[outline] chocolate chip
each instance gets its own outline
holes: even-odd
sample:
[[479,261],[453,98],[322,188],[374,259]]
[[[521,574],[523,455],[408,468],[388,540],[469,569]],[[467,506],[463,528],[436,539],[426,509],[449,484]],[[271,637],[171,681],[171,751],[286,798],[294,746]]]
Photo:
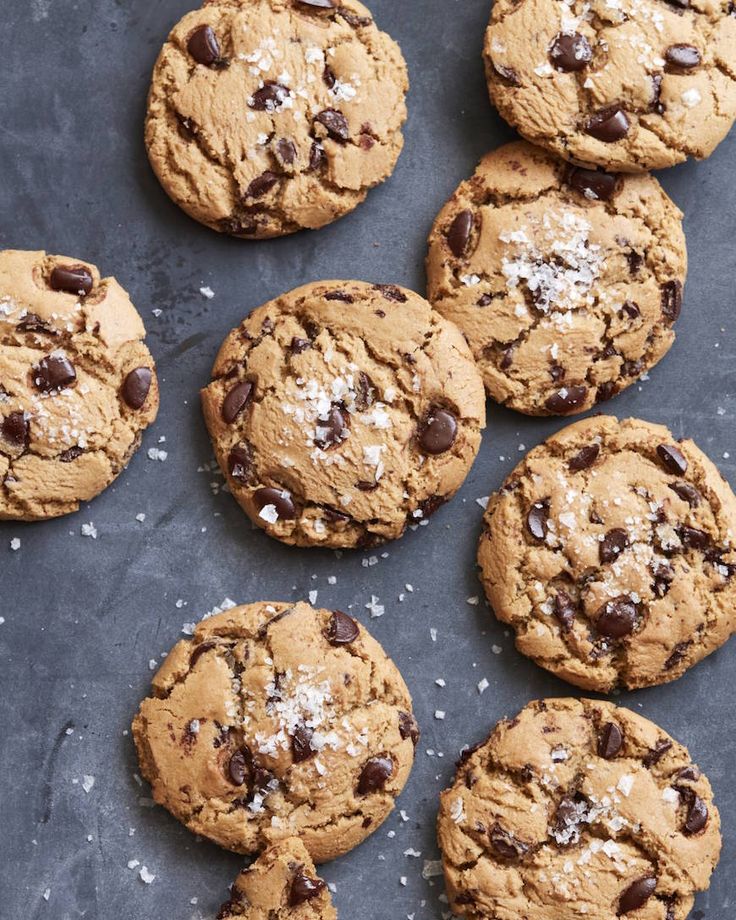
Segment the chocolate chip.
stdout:
[[462,210],[454,219],[447,232],[447,239],[448,245],[451,251],[457,258],[461,258],[465,255],[474,224],[474,216],[472,211],[468,210]]
[[688,463],[681,451],[674,445],[659,444],[656,450],[658,457],[665,468],[670,472],[675,474],[684,475],[688,468]]
[[325,128],[329,137],[340,143],[346,143],[350,136],[348,123],[346,118],[342,112],[336,109],[328,108],[319,113],[314,120]]
[[672,747],[672,742],[667,739],[660,739],[657,743],[655,747],[649,750],[642,760],[643,764],[648,768],[650,768],[661,760],[661,759]]
[[319,8],[334,8],[336,4],[335,4],[334,0],[296,0],[297,3],[301,5]]
[[255,218],[249,219],[233,215],[220,221],[220,226],[223,232],[236,236],[250,236],[258,231],[258,222]]
[[213,29],[208,25],[203,25],[194,31],[190,37],[187,46],[187,50],[197,63],[207,66],[211,66],[220,60],[220,47],[216,36]]
[[706,825],[708,818],[708,809],[706,804],[702,798],[686,787],[677,789],[687,802],[687,813],[683,828],[683,834],[687,836],[693,836],[701,832]]
[[249,101],[249,107],[257,111],[273,111],[279,108],[283,103],[285,99],[289,97],[291,91],[288,87],[273,81],[268,81],[259,89],[255,92]]
[[687,526],[683,526],[678,529],[678,533],[682,542],[686,547],[702,551],[704,551],[711,546],[711,538],[705,531],[695,528]]
[[675,572],[669,563],[661,561],[652,564],[652,573],[654,577],[654,584],[653,589],[656,595],[660,598],[666,596],[675,577]]
[[330,644],[337,647],[352,644],[359,636],[359,629],[355,621],[348,615],[341,611],[337,610],[332,613],[325,635]]
[[266,171],[251,181],[246,190],[245,197],[258,198],[265,196],[278,182],[281,177],[276,173],[272,171]]
[[311,342],[307,339],[297,337],[293,337],[290,344],[290,350],[292,354],[299,354],[310,348],[311,348]]
[[242,381],[231,388],[223,400],[221,411],[222,417],[227,424],[233,423],[243,410],[251,398],[253,390],[253,384],[249,381]]
[[641,311],[636,303],[626,300],[622,306],[621,312],[626,314],[630,319],[637,319],[641,315]]
[[415,718],[407,712],[399,711],[399,729],[400,735],[403,740],[411,739],[412,743],[416,747],[419,742],[421,735],[420,730]]
[[650,75],[651,89],[650,106],[648,110],[662,116],[666,110],[666,106],[661,102],[662,73]]
[[664,57],[668,65],[680,70],[689,70],[698,66],[701,62],[701,57],[700,53],[696,47],[690,44],[674,44],[668,47],[665,51]]
[[239,786],[244,785],[249,774],[251,757],[250,752],[245,747],[235,752],[231,757],[228,764],[228,773],[230,780],[234,785]]
[[700,504],[702,497],[699,491],[689,483],[684,481],[680,481],[669,484],[669,488],[677,494],[682,500],[687,502],[690,507],[696,507]]
[[297,157],[297,152],[295,144],[290,139],[282,138],[276,142],[275,151],[278,159],[285,165],[290,165],[294,163]]
[[385,299],[392,302],[407,303],[407,298],[401,289],[394,285],[386,284],[379,284],[374,285],[374,289],[379,290],[384,298]]
[[59,461],[63,463],[68,463],[72,462],[85,453],[84,449],[77,445],[71,447],[59,455]]
[[314,439],[314,443],[321,449],[326,451],[338,445],[348,437],[349,417],[338,406],[333,406],[328,415],[327,419],[317,419],[316,424],[317,434]]
[[685,767],[684,767],[677,772],[676,777],[679,781],[691,781],[695,782],[701,778],[701,770],[695,764],[691,764]]
[[499,366],[501,370],[507,370],[512,366],[513,362],[514,354],[514,350],[512,346],[507,348],[502,352],[502,357]]
[[595,113],[589,118],[585,130],[593,137],[605,143],[614,143],[626,136],[629,130],[630,124],[625,112],[618,106],[609,106]]
[[80,297],[88,295],[92,289],[94,283],[92,275],[87,268],[80,266],[57,266],[52,271],[50,278],[50,285],[53,290],[69,293]]
[[628,545],[628,535],[626,530],[620,528],[616,528],[607,532],[599,545],[599,557],[601,564],[608,564],[614,562]]
[[147,367],[138,367],[128,373],[124,381],[122,389],[122,396],[125,402],[131,409],[138,410],[144,405],[150,391],[152,380],[152,371]]
[[322,167],[327,161],[326,153],[322,145],[315,141],[312,144],[310,149],[309,164],[309,171],[316,171]]
[[426,453],[437,455],[448,451],[455,441],[457,434],[457,421],[455,416],[448,410],[439,407],[429,410],[420,432],[419,441],[422,448]]
[[491,61],[492,67],[497,75],[504,84],[515,87],[521,86],[521,80],[517,71],[513,68],[498,64],[494,61]]
[[323,81],[328,88],[332,89],[336,82],[336,77],[334,71],[328,66],[330,65],[325,65],[322,76],[323,77]]
[[582,385],[575,385],[568,387],[564,387],[554,393],[546,399],[545,404],[546,408],[551,412],[557,414],[566,414],[576,410],[583,404],[587,396],[588,388]]
[[673,651],[663,665],[663,670],[667,671],[678,665],[683,659],[687,650],[691,646],[691,641],[684,641],[676,644]]
[[231,477],[240,483],[247,484],[250,480],[252,470],[253,456],[252,448],[248,445],[236,445],[231,451],[228,458],[228,467]]
[[0,433],[4,439],[14,446],[26,448],[29,437],[29,422],[24,412],[18,411],[10,414],[3,419],[0,428]]
[[338,290],[326,292],[323,298],[328,301],[338,301],[350,304],[354,303],[354,297],[346,291]]
[[675,280],[671,280],[661,286],[661,303],[662,313],[666,320],[673,323],[680,315],[682,304],[682,285],[680,281]]
[[600,452],[600,445],[596,443],[584,446],[568,463],[568,467],[570,471],[575,472],[584,470],[589,468],[594,464],[598,457]]
[[491,846],[497,855],[505,859],[518,859],[522,857],[527,853],[529,849],[528,845],[514,836],[503,828],[498,823],[494,823],[489,832],[489,837]]
[[56,336],[59,334],[57,330],[49,326],[48,323],[36,314],[31,312],[27,312],[17,325],[17,330],[23,332],[29,332]]
[[569,594],[561,590],[556,593],[553,604],[553,610],[554,614],[562,626],[563,630],[568,631],[572,626],[574,622],[576,613],[576,606]]
[[[320,895],[326,888],[325,882],[320,879],[314,879],[304,874],[304,871],[299,871],[293,879],[289,895],[289,907],[295,907]],[[325,6],[330,0],[324,0],[320,3],[315,0],[299,0],[314,6]]]
[[570,33],[560,32],[554,39],[549,51],[550,60],[557,70],[564,72],[575,72],[583,70],[592,59],[592,50],[586,37],[578,33]]
[[270,505],[274,506],[278,520],[293,520],[296,516],[296,509],[290,493],[286,490],[282,490],[270,487],[266,487],[257,490],[253,496],[254,502],[259,513],[266,507]]
[[615,639],[619,639],[632,633],[636,624],[637,616],[637,607],[628,595],[622,595],[605,603],[599,610],[595,625],[598,632],[602,635]]
[[623,735],[620,728],[614,722],[607,722],[602,728],[598,737],[597,750],[598,755],[606,760],[610,760],[616,757],[622,748],[623,742]]
[[571,187],[580,192],[587,198],[595,200],[610,200],[619,186],[619,176],[598,170],[593,170],[574,167],[568,171],[567,182]]
[[618,911],[619,916],[639,909],[645,904],[655,891],[657,884],[657,878],[649,876],[637,879],[626,888],[619,898]]
[[606,381],[598,387],[596,393],[596,402],[606,401],[616,394],[617,389],[613,381]]
[[34,369],[33,374],[36,387],[43,392],[47,392],[64,388],[73,384],[76,380],[76,373],[74,367],[65,355],[58,353],[45,356]]
[[316,751],[312,748],[311,743],[313,732],[305,726],[298,726],[292,735],[291,742],[292,757],[295,764],[301,763],[309,759],[315,755]]
[[534,503],[527,514],[526,525],[528,531],[534,539],[542,541],[546,538],[549,513],[549,499],[545,499]]
[[357,790],[360,795],[366,795],[377,792],[383,789],[386,783],[393,773],[394,769],[394,762],[386,753],[369,759],[364,765],[360,777]]

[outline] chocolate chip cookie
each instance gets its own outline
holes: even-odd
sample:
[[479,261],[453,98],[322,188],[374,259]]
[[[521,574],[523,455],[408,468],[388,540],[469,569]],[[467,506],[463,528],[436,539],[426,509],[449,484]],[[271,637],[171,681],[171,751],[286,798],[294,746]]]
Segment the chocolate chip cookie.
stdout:
[[368,10],[356,0],[210,0],[200,9],[187,14],[173,29],[155,65],[146,118],[146,143],[151,164],[167,194],[190,216],[213,229],[246,239],[277,237],[305,228],[317,229],[351,211],[366,198],[368,190],[391,175],[403,145],[402,126],[406,116],[407,69],[398,45],[376,27]]
[[198,623],[192,641],[179,641],[153,679],[153,696],[143,701],[132,727],[143,776],[151,783],[154,799],[193,831],[233,851],[250,854],[287,837],[299,836],[314,860],[322,863],[353,849],[386,819],[409,776],[419,735],[408,690],[395,665],[365,629],[343,612],[312,609],[308,604],[262,603],[234,608]]
[[0,519],[32,521],[60,516],[77,510],[80,502],[90,500],[107,487],[124,468],[141,441],[142,431],[155,420],[158,408],[158,389],[153,359],[143,343],[145,328],[129,297],[114,278],[101,278],[97,267],[74,259],[37,252],[0,250],[0,484]]
[[450,904],[456,914],[474,920],[580,920],[608,920],[627,915],[644,920],[686,920],[696,892],[706,889],[721,850],[720,823],[708,780],[692,762],[688,751],[654,724],[624,708],[593,700],[550,699],[530,703],[514,719],[501,721],[484,743],[463,755],[452,787],[442,793],[438,829]]
[[251,866],[240,873],[232,887],[230,899],[222,905],[217,920],[233,920],[238,917],[247,920],[291,920],[295,917],[308,917],[314,920],[336,920],[337,915],[333,906],[326,883],[316,875],[315,867],[301,840],[292,837],[271,846]]
[[706,158],[725,137],[736,118],[736,20],[731,0],[718,0],[711,4],[692,4],[686,0],[496,0],[483,49],[489,92],[501,115],[527,139],[581,166],[600,166],[614,171],[636,172],[670,166],[689,157]]
[[651,175],[625,176],[573,167],[524,142],[508,144],[484,157],[471,180],[463,182],[439,214],[429,238],[427,266],[429,299],[440,313],[457,324],[467,338],[491,398],[516,410],[533,415],[565,415],[583,411],[634,383],[664,356],[675,339],[673,325],[680,312],[687,259],[680,212]]
[[579,687],[607,693],[620,686],[630,689],[670,682],[722,645],[736,628],[736,496],[711,462],[691,440],[676,440],[665,427],[638,420],[598,416],[567,427],[530,452],[488,504],[478,555],[484,589],[497,617],[515,629],[517,648],[543,667]]
[[258,308],[226,338],[214,365],[212,382],[202,393],[204,413],[217,458],[234,496],[255,523],[283,542],[304,546],[365,547],[402,536],[407,524],[420,524],[460,487],[478,451],[485,415],[483,384],[461,333],[416,294],[400,287],[351,281],[329,281],[307,284]]

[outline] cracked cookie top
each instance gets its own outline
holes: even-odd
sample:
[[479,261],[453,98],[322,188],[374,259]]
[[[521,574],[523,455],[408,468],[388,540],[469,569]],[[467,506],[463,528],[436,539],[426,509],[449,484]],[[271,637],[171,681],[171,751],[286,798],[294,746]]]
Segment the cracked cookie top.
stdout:
[[490,95],[502,116],[529,140],[581,165],[600,165],[607,169],[636,172],[670,166],[689,157],[706,158],[729,131],[736,116],[736,20],[732,0],[578,0],[496,0],[483,49]]
[[154,696],[143,701],[132,726],[142,773],[151,785],[154,798],[193,831],[233,851],[250,854],[289,836],[299,836],[315,861],[322,862],[351,850],[383,823],[408,779],[419,735],[408,690],[395,665],[363,627],[341,611],[315,610],[305,603],[262,603],[237,607],[198,623],[192,641],[179,641],[153,679]]
[[451,907],[455,913],[473,920],[550,920],[606,920],[630,914],[640,920],[686,920],[696,892],[707,888],[721,848],[719,815],[713,803],[710,784],[690,758],[688,751],[654,724],[624,708],[593,700],[550,699],[529,703],[514,719],[501,721],[485,742],[465,754],[459,764],[453,787],[442,793],[438,824],[439,839]]
[[486,416],[483,385],[464,339],[456,327],[434,312],[422,297],[404,288],[353,281],[326,281],[305,285],[256,309],[226,339],[215,362],[212,382],[202,393],[204,413],[219,464],[227,478],[230,490],[252,520],[274,537],[291,544],[336,547],[366,547],[401,536],[408,524],[419,525],[460,487],[477,453]]
[[483,158],[472,178],[462,183],[438,216],[429,238],[427,266],[429,300],[442,315],[456,323],[466,336],[491,398],[520,412],[535,415],[565,415],[584,411],[631,385],[661,359],[675,340],[673,325],[680,313],[687,260],[680,212],[653,177],[620,175],[571,167],[526,142],[507,144]]
[[0,250],[0,484],[0,519],[35,520],[60,516],[77,510],[80,502],[92,499],[110,484],[127,463],[140,442],[142,431],[155,420],[158,408],[158,390],[153,359],[143,342],[145,332],[141,318],[115,278],[101,278],[97,267],[74,259],[37,252]]
[[239,918],[250,920],[336,920],[337,914],[332,904],[327,884],[317,876],[314,865],[301,840],[292,837],[271,846],[248,868],[241,872],[232,887],[230,899],[222,905],[217,920],[232,920]]
[[317,229],[354,209],[366,196],[368,190],[390,176],[403,146],[402,127],[406,117],[405,96],[408,86],[406,66],[397,43],[376,27],[367,8],[355,0],[211,0],[187,15],[174,27],[155,65],[148,104],[146,140],[150,161],[164,189],[189,215],[213,229],[247,239],[280,236],[305,228]]
[[554,674],[578,686],[604,693],[623,686],[630,689],[670,682],[722,645],[736,628],[736,497],[713,464],[690,440],[677,441],[665,427],[638,420],[598,416],[567,427],[530,452],[488,504],[477,556],[487,597],[498,618],[515,629],[517,648]]

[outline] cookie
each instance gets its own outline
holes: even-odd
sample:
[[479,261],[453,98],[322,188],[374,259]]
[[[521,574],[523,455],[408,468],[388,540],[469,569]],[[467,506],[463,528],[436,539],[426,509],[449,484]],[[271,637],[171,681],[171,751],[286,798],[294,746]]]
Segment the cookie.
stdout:
[[491,98],[502,116],[527,139],[581,166],[600,166],[613,171],[638,172],[670,166],[691,157],[706,158],[725,137],[736,118],[736,20],[730,0],[719,0],[711,4],[690,4],[688,0],[590,0],[496,0],[484,44],[485,69]]
[[424,299],[404,288],[351,281],[326,281],[305,285],[260,307],[226,338],[214,365],[212,382],[202,393],[204,413],[215,451],[232,493],[252,520],[275,538],[299,546],[366,547],[401,536],[408,524],[422,524],[462,483],[478,451],[486,414],[482,382],[460,331],[433,311]]
[[651,175],[625,176],[575,168],[524,142],[509,144],[485,156],[471,179],[462,183],[438,216],[429,238],[427,266],[429,300],[441,314],[458,325],[468,340],[490,396],[501,404],[530,415],[565,415],[584,411],[634,383],[663,357],[675,339],[673,324],[680,312],[687,260],[681,213]]
[[37,252],[0,250],[0,484],[0,519],[33,521],[68,514],[103,491],[124,468],[139,445],[143,431],[156,418],[159,398],[153,358],[143,343],[145,328],[129,297],[114,278],[101,278],[97,267],[74,259]]
[[304,603],[261,603],[237,607],[198,623],[192,639],[178,642],[153,679],[153,696],[142,703],[132,727],[143,777],[152,785],[153,797],[191,830],[228,849],[249,855],[290,836],[299,836],[314,860],[320,863],[348,852],[379,827],[389,814],[410,773],[419,736],[409,693],[396,666],[363,627],[341,611],[316,610]]
[[406,117],[407,68],[398,45],[375,25],[368,10],[356,0],[210,0],[200,9],[187,14],[173,29],[155,65],[149,97],[145,134],[150,162],[165,191],[190,216],[213,229],[246,239],[277,237],[305,228],[317,229],[350,212],[366,198],[367,191],[391,175],[403,145],[402,127]]
[[736,497],[710,460],[689,440],[676,441],[667,428],[638,420],[598,416],[570,425],[528,453],[488,504],[477,556],[487,597],[499,620],[514,627],[517,649],[554,674],[584,689],[609,692],[619,687],[632,689],[670,682],[722,645],[736,628]]
[[706,889],[721,850],[720,823],[708,780],[692,762],[687,750],[653,723],[624,708],[594,700],[550,699],[529,703],[514,719],[501,721],[485,742],[463,755],[452,787],[442,794],[437,828],[450,904],[456,914],[474,920],[606,920],[629,915],[637,920],[686,920],[696,892]]
[[266,850],[251,867],[241,872],[232,887],[230,899],[222,905],[217,920],[233,920],[238,917],[247,920],[292,920],[304,918],[315,920],[336,920],[337,915],[333,906],[326,883],[316,875],[315,867],[306,849],[300,840],[292,837],[273,845]]

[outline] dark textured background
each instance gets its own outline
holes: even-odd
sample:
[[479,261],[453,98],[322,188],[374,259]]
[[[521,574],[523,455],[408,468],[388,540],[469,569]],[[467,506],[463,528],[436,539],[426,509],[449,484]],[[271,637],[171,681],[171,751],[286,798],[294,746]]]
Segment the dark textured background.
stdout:
[[[142,449],[115,485],[73,517],[47,523],[0,525],[0,797],[0,915],[3,919],[188,920],[213,917],[243,860],[196,839],[163,810],[142,806],[133,747],[125,730],[150,681],[149,659],[158,657],[178,639],[182,627],[227,597],[240,601],[301,598],[318,589],[318,604],[349,609],[366,623],[372,593],[386,605],[386,614],[368,625],[403,670],[424,732],[413,774],[395,815],[364,846],[322,870],[337,886],[336,903],[342,920],[439,920],[443,884],[421,880],[422,860],[436,858],[434,827],[438,791],[449,781],[459,747],[482,738],[498,718],[515,712],[533,697],[574,692],[521,657],[483,605],[472,607],[465,599],[479,593],[473,558],[482,511],[474,500],[494,490],[527,448],[564,423],[529,419],[493,407],[479,457],[460,495],[421,529],[388,547],[376,566],[363,567],[364,555],[289,549],[254,531],[228,494],[212,495],[209,474],[197,471],[211,456],[197,397],[224,334],[256,305],[303,282],[324,277],[396,282],[423,292],[425,239],[436,211],[485,151],[512,136],[488,104],[479,57],[489,0],[372,0],[377,22],[401,42],[412,77],[406,147],[393,178],[353,214],[326,229],[274,242],[248,243],[221,237],[189,220],[165,197],[148,166],[142,142],[142,121],[150,71],[162,40],[193,0],[2,0],[4,42],[0,75],[0,247],[37,248],[88,259],[119,279],[143,314],[162,381],[162,408],[144,449],[165,438],[166,462],[151,462]],[[649,380],[610,402],[610,411],[667,423],[677,435],[692,435],[735,482],[733,305],[736,132],[707,161],[670,170],[661,180],[685,213],[691,266],[677,343]],[[621,698],[685,742],[713,782],[725,825],[723,862],[693,916],[730,920],[736,911],[733,675],[736,641],[677,682]],[[126,864],[136,858],[157,876],[148,886]],[[81,524],[93,521],[100,533],[96,541],[80,536]],[[396,600],[406,581],[415,586],[402,605]],[[95,775],[95,786],[85,794],[82,776]],[[483,697],[475,689],[482,676],[491,682]],[[209,284],[217,295],[209,302],[198,291]],[[13,536],[23,541],[18,553],[8,550]],[[437,708],[447,711],[445,722],[432,718]]]

